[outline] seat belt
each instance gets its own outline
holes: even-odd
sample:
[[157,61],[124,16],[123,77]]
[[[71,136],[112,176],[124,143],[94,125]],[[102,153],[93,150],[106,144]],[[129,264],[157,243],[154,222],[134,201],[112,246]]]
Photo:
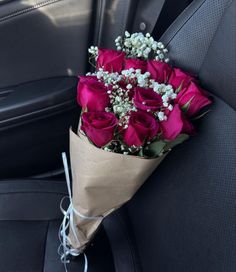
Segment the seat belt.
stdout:
[[148,1],[148,3],[145,1],[139,1],[134,21],[132,32],[140,32],[140,31],[152,33],[152,32],[159,17],[161,13],[163,7],[166,1],[167,0],[151,0],[153,1]]

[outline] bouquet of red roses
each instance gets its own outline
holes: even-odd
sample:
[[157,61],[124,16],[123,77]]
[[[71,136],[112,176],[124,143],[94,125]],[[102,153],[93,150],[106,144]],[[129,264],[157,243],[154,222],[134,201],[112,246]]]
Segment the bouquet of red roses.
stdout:
[[[177,68],[170,66],[166,55],[168,51],[162,43],[155,41],[149,34],[135,33],[131,35],[126,31],[124,37],[119,36],[115,41],[117,50],[107,49],[99,49],[93,46],[89,49],[90,61],[94,60],[95,72],[79,77],[78,90],[78,102],[82,109],[80,122],[77,133],[70,131],[70,154],[72,174],[73,198],[71,195],[71,204],[65,215],[62,231],[64,242],[65,255],[72,252],[76,254],[83,252],[86,246],[93,236],[104,217],[128,201],[156,168],[172,148],[194,134],[195,130],[191,120],[196,117],[203,108],[211,103],[205,91],[200,88],[195,77]],[[65,230],[67,226],[70,230],[68,237]],[[65,225],[66,220],[69,220],[69,224]]]

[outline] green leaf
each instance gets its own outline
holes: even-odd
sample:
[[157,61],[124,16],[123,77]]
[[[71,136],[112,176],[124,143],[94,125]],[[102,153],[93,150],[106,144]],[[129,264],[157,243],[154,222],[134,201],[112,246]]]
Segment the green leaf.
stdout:
[[177,94],[181,91],[182,87],[182,82],[181,84],[175,91],[176,95]]
[[155,141],[153,142],[144,149],[144,155],[148,157],[155,158],[153,157],[157,157],[163,152],[165,145],[166,147],[166,142],[162,141],[158,140],[160,141]]
[[180,134],[175,140],[171,141],[166,141],[165,151],[167,151],[174,148],[176,145],[180,144],[189,138],[189,135],[185,134]]
[[138,154],[138,156],[143,157],[144,157],[143,148],[141,148]]
[[105,149],[103,148],[107,147],[109,148],[111,145],[113,141],[113,140],[109,141],[109,142],[100,148]]
[[183,86],[184,81],[183,79],[180,85],[175,91],[176,95],[177,94],[182,90],[182,86]]
[[186,113],[188,110],[191,104],[191,103],[195,96],[193,96],[188,102],[181,107],[182,110]]
[[197,116],[191,119],[194,121],[197,120],[201,118],[211,111],[212,110],[208,110],[204,112]]

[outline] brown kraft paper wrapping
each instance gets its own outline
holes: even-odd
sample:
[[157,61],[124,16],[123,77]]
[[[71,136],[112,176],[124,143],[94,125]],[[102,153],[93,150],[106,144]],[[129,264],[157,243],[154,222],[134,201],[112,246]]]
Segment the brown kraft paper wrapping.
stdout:
[[[76,134],[70,129],[70,157],[72,173],[72,187],[73,195],[72,200],[74,209],[84,216],[91,217],[96,217],[100,216],[104,217],[131,199],[136,192],[166,156],[166,155],[153,159],[145,159],[140,157],[109,152],[100,149],[89,143],[86,137],[79,132]],[[74,220],[76,227],[77,235],[79,242],[77,242],[71,230],[69,234],[70,242],[72,247],[83,251],[95,233],[102,221],[102,218],[92,219],[84,219],[74,213]]]

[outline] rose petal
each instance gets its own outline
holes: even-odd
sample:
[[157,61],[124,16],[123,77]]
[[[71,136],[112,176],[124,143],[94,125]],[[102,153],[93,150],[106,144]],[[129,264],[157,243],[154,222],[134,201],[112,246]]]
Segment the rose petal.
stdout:
[[173,140],[181,133],[183,126],[182,116],[182,112],[179,107],[178,105],[175,105],[173,109],[170,113],[167,120],[165,121],[160,122],[160,124],[162,132],[162,138],[168,140]]
[[170,65],[165,62],[158,61],[154,60],[148,60],[147,63],[147,71],[150,72],[151,76],[156,82],[161,83],[165,83],[167,80],[170,74],[172,69]]
[[116,117],[113,113],[101,112],[86,112],[82,114],[82,124],[81,129],[85,132],[87,136],[97,147],[101,147],[106,145],[107,144],[113,139],[114,139],[114,135],[115,129],[118,123],[118,121]]

